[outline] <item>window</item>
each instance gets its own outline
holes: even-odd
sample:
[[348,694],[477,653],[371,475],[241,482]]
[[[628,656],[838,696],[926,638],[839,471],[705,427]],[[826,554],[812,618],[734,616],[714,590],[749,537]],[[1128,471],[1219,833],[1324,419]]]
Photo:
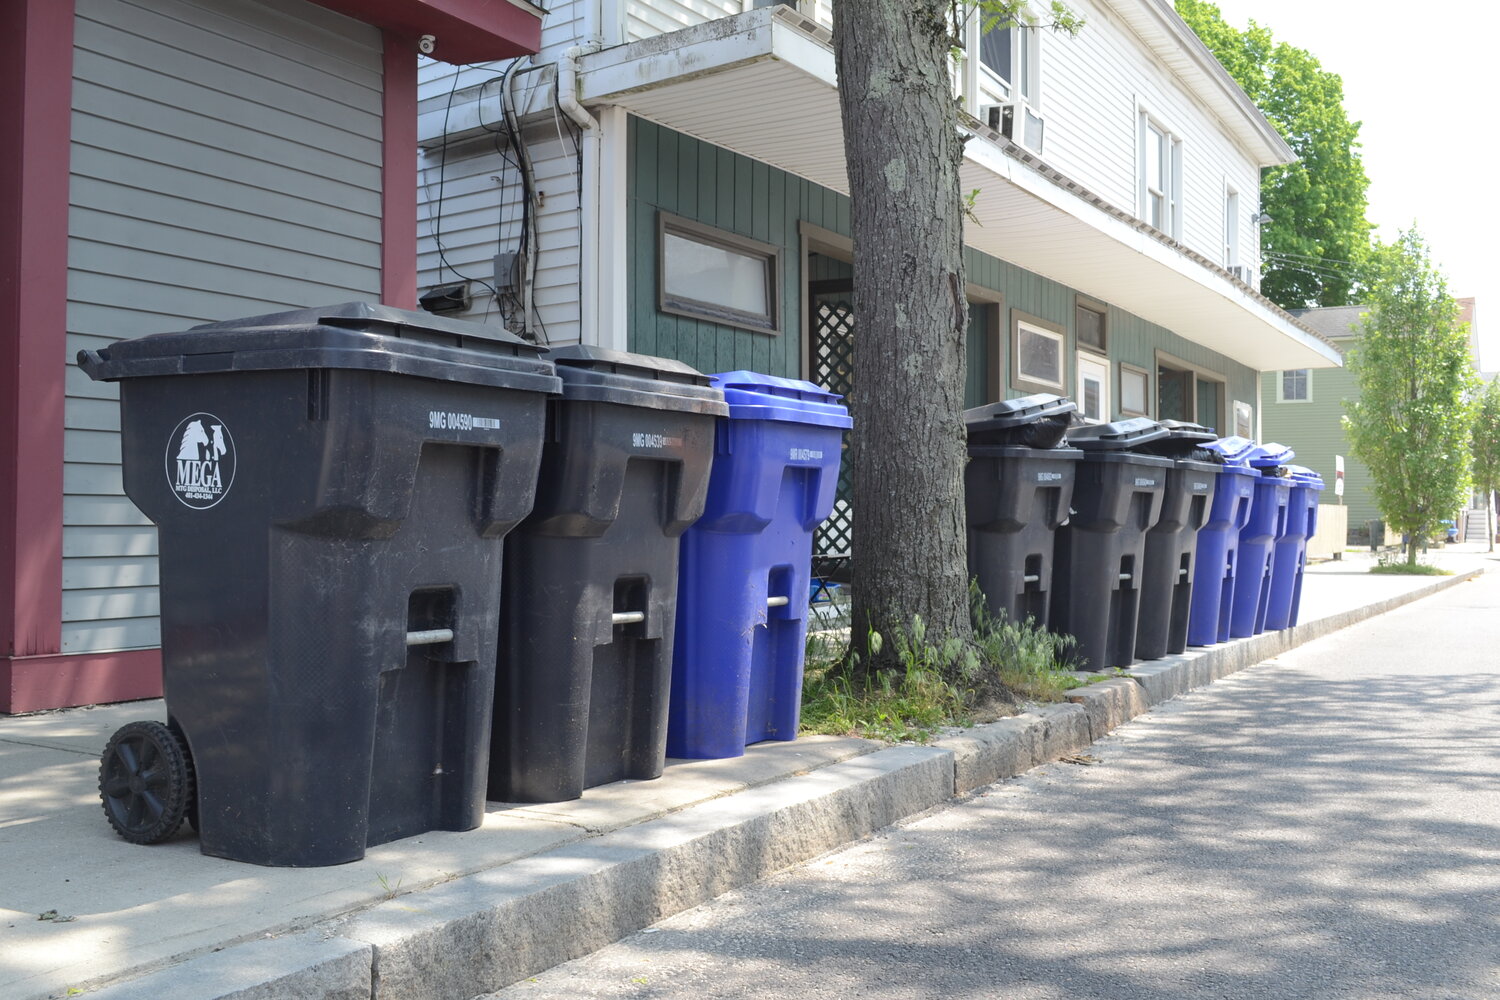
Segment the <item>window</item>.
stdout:
[[1075,337],[1079,347],[1090,347],[1100,353],[1107,353],[1106,329],[1106,308],[1100,304],[1085,300],[1080,297],[1075,306]]
[[1141,217],[1152,226],[1174,239],[1181,238],[1181,193],[1182,143],[1167,128],[1143,111],[1139,114],[1140,146],[1140,197]]
[[1278,402],[1311,402],[1310,381],[1310,371],[1306,369],[1282,370]]
[[1224,248],[1223,265],[1227,270],[1238,266],[1239,222],[1239,194],[1232,188],[1226,188],[1224,216]]
[[1149,374],[1146,370],[1123,364],[1119,367],[1119,391],[1120,409],[1122,414],[1130,416],[1149,416],[1149,405],[1150,395]]
[[780,333],[781,248],[661,212],[659,216],[659,307],[661,311],[762,332]]
[[1041,75],[1040,38],[1037,28],[1019,25],[983,31],[984,14],[975,14],[981,34],[979,40],[980,65],[990,79],[1001,84],[999,91],[1007,99],[1023,101],[1035,109],[1040,106]]
[[1014,312],[1012,324],[1012,383],[1015,388],[1026,391],[1065,393],[1065,336],[1060,326],[1036,318]]
[[1080,351],[1077,356],[1078,386],[1077,400],[1080,414],[1087,420],[1103,422],[1110,419],[1109,382],[1109,362],[1104,358],[1088,352]]

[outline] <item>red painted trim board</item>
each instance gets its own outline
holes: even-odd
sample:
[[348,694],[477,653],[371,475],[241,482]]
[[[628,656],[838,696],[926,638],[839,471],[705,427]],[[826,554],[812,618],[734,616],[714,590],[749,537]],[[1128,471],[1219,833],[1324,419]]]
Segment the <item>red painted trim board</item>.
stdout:
[[106,653],[12,658],[0,658],[0,712],[12,714],[58,708],[160,697],[162,693],[161,656],[159,648]]
[[313,0],[322,6],[383,29],[388,33],[388,44],[415,52],[422,35],[433,35],[435,42],[431,57],[442,61],[459,65],[510,58],[536,52],[540,48],[542,11],[503,0]]
[[0,326],[0,657],[56,654],[61,649],[61,591],[65,327],[67,296],[67,236],[74,4],[65,0],[8,0],[0,6],[0,35],[11,43],[0,66],[0,190]]

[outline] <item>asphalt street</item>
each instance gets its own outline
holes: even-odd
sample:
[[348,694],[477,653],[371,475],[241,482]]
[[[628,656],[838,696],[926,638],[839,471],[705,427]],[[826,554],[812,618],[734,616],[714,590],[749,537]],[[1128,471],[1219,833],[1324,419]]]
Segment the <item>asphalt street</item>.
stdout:
[[1265,998],[1342,998],[1419,1000],[1500,998],[1500,572],[1317,641],[1153,710],[1089,748],[1095,764],[1051,764],[663,922],[600,951],[493,995],[502,998],[804,997],[811,998],[1005,997],[1009,1000]]

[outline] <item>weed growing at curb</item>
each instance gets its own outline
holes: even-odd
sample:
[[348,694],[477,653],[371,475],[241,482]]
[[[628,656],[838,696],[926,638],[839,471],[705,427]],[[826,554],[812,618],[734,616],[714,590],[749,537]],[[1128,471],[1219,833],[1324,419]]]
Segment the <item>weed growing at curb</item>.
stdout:
[[886,637],[872,632],[869,643],[877,652],[887,640],[893,644],[903,669],[879,674],[871,681],[858,680],[852,667],[847,619],[838,627],[809,634],[806,650],[801,728],[804,733],[851,735],[894,742],[928,742],[944,727],[967,726],[1018,711],[1021,703],[1061,701],[1068,689],[1084,686],[1061,662],[1073,639],[1052,634],[1029,620],[1019,623],[994,619],[985,612],[982,599],[974,600],[974,642],[966,645],[953,638],[939,645],[928,642],[925,624],[917,617],[910,626]]
[[1453,571],[1444,569],[1433,564],[1420,562],[1413,564],[1408,563],[1404,556],[1398,554],[1393,556],[1381,555],[1377,564],[1368,571],[1374,574],[1397,575],[1445,576],[1454,575]]

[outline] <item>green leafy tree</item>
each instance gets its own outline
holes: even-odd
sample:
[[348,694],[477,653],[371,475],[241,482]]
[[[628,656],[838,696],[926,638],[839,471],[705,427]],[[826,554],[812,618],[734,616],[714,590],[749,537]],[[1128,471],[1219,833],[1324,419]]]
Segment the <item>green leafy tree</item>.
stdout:
[[1350,122],[1344,108],[1341,77],[1323,69],[1315,55],[1273,38],[1272,33],[1252,20],[1243,32],[1225,22],[1218,7],[1205,0],[1176,0],[1176,8],[1298,156],[1298,163],[1266,169],[1261,182],[1261,207],[1272,219],[1262,228],[1263,294],[1284,308],[1344,305],[1357,301],[1368,264],[1371,227],[1365,217],[1369,182],[1359,154],[1359,122]]
[[1374,279],[1367,301],[1370,310],[1363,318],[1361,339],[1348,360],[1358,383],[1358,400],[1345,402],[1344,425],[1354,454],[1370,468],[1378,505],[1390,526],[1408,535],[1407,562],[1414,567],[1419,546],[1440,520],[1458,511],[1470,488],[1470,444],[1475,378],[1467,341],[1467,324],[1459,321],[1459,310],[1418,231],[1404,231],[1393,245],[1376,248]]
[[1476,488],[1484,492],[1487,518],[1486,532],[1490,551],[1494,551],[1493,505],[1495,493],[1500,490],[1500,375],[1487,384],[1477,403],[1472,442],[1473,464],[1473,477]]

